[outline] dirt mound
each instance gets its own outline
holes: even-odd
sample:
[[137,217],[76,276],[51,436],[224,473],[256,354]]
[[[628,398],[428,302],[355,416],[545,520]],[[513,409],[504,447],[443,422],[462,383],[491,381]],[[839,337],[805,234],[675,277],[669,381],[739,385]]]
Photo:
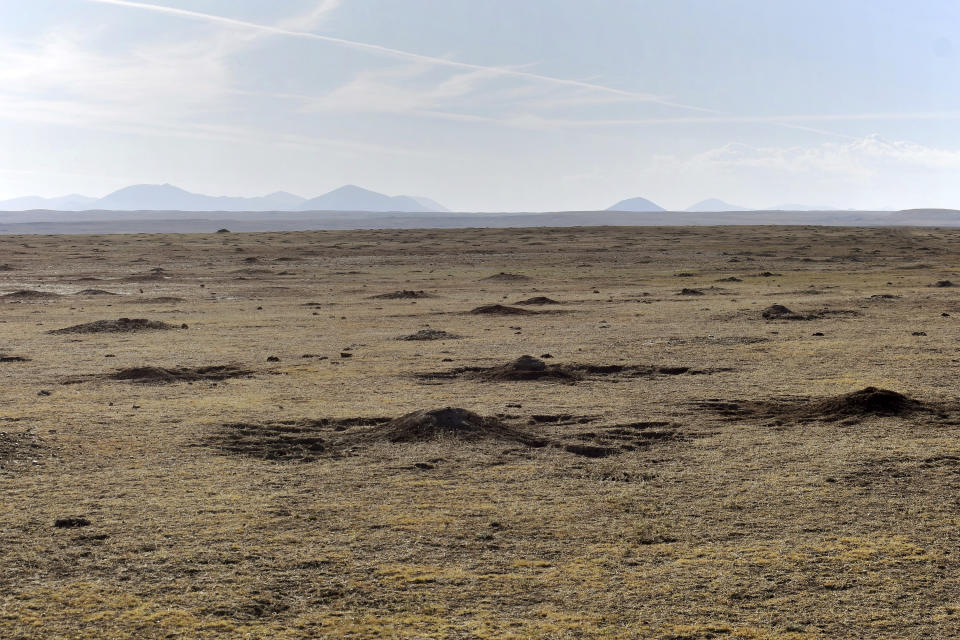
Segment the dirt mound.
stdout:
[[548,297],[542,296],[536,296],[525,300],[519,301],[512,304],[519,305],[550,305],[563,304],[560,302],[552,299]]
[[537,312],[526,309],[498,304],[477,306],[468,313],[478,315],[532,315],[537,314]]
[[778,304],[773,304],[764,309],[761,313],[762,318],[773,320],[806,320],[813,319],[813,316],[800,314],[794,312],[784,305]]
[[[495,443],[533,447],[550,447],[588,458],[602,458],[630,451],[646,450],[659,443],[688,440],[688,435],[680,432],[677,424],[663,421],[646,421],[623,424],[598,425],[587,431],[569,433],[566,429],[559,438],[543,437],[531,434],[512,422],[522,416],[486,417],[462,408],[445,407],[432,410],[420,410],[395,418],[362,418],[299,420],[264,423],[232,423],[211,434],[202,444],[215,446],[225,453],[244,455],[266,460],[307,462],[326,457],[354,455],[365,447],[442,441],[449,442]],[[597,421],[596,417],[559,414],[530,416],[525,425],[551,424],[577,428]]]
[[147,303],[158,303],[162,304],[169,303],[174,303],[185,302],[184,298],[172,296],[158,296],[160,297],[147,298],[143,298],[129,301],[131,302],[144,304]]
[[382,417],[285,421],[262,424],[250,423],[232,423],[211,434],[202,444],[211,445],[226,453],[244,455],[265,460],[296,462],[309,462],[324,457],[337,457],[367,446],[381,444],[399,444],[445,440],[476,442],[491,441],[538,447],[549,445],[549,441],[535,437],[523,431],[504,424],[497,418],[481,416],[465,409],[446,407],[441,409],[416,411],[397,418]]
[[233,365],[215,365],[210,366],[191,368],[186,367],[170,368],[147,366],[121,369],[107,377],[113,380],[123,380],[141,383],[155,383],[160,384],[187,381],[218,381],[252,375],[252,371]]
[[927,412],[931,409],[919,401],[894,391],[872,387],[868,387],[858,391],[809,403],[798,408],[800,416],[826,420],[838,420],[846,418],[862,416],[905,416],[920,412]]
[[500,273],[481,279],[481,281],[496,282],[519,282],[532,280],[531,276],[520,274],[501,272]]
[[75,292],[74,295],[83,296],[89,296],[108,295],[112,296],[120,294],[100,289],[86,289]]
[[158,267],[147,272],[138,274],[134,274],[123,279],[126,282],[146,282],[167,280],[169,277],[165,269]]
[[795,399],[756,401],[711,400],[693,403],[700,408],[712,411],[732,420],[752,417],[773,419],[785,422],[840,421],[855,422],[859,419],[873,416],[890,417],[907,417],[920,413],[943,414],[942,410],[894,391],[872,387],[867,387],[861,390],[837,396],[815,399]]
[[705,295],[704,291],[700,289],[692,288],[683,288],[679,293],[679,295],[694,296],[698,296]]
[[0,363],[26,362],[30,361],[30,359],[22,356],[8,355],[0,353]]
[[446,407],[441,409],[416,411],[397,418],[360,435],[360,439],[365,441],[378,440],[394,443],[424,442],[447,438],[468,441],[494,440],[519,443],[529,446],[545,446],[547,442],[504,424],[495,418],[482,416],[462,408]]
[[687,375],[706,375],[733,370],[728,368],[695,369],[684,366],[664,366],[617,364],[608,365],[590,364],[548,364],[542,360],[531,356],[525,355],[507,364],[491,367],[464,367],[450,370],[415,374],[418,379],[432,381],[436,380],[465,379],[489,382],[524,381],[551,381],[572,384],[583,379],[594,378],[630,378]]
[[436,297],[422,290],[399,290],[393,292],[370,296],[370,299],[417,299],[429,298]]
[[413,334],[398,337],[397,340],[408,341],[424,341],[435,340],[460,339],[462,336],[454,334],[441,330],[427,329],[422,329]]
[[580,375],[565,366],[552,364],[548,364],[542,360],[529,355],[524,355],[507,364],[478,371],[467,377],[485,381],[525,381],[536,380],[570,382],[574,382],[581,379]]
[[[176,326],[159,321],[154,321],[141,318],[120,318],[116,320],[102,320],[76,325],[70,327],[48,331],[47,334],[81,334],[104,333],[120,333],[150,330],[167,330],[176,329]],[[186,328],[185,324],[179,328]]]
[[60,294],[49,292],[30,290],[20,290],[0,296],[4,299],[10,301],[32,301],[51,300],[61,298]]
[[270,269],[260,268],[242,268],[235,270],[231,271],[231,273],[247,275],[270,275],[274,273]]

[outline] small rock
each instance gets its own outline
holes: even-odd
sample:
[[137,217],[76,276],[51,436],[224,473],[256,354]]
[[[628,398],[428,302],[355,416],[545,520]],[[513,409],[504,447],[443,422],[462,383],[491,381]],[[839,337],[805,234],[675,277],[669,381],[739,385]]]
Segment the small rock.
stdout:
[[280,358],[276,356],[270,356],[265,359],[269,362],[279,362],[280,360]]

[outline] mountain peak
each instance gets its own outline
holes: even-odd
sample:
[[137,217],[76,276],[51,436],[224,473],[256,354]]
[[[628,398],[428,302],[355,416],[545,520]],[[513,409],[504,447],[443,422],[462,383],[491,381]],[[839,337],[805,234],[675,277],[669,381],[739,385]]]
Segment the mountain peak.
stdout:
[[354,185],[345,185],[316,198],[310,199],[300,205],[300,210],[335,211],[392,212],[429,212],[443,210],[442,206],[435,203],[431,204],[409,196],[389,196]]
[[640,197],[635,197],[620,201],[607,209],[609,211],[642,212],[661,212],[666,210],[648,199]]
[[688,212],[720,212],[743,211],[748,211],[751,209],[738,205],[731,204],[715,198],[710,198],[692,205],[685,210]]

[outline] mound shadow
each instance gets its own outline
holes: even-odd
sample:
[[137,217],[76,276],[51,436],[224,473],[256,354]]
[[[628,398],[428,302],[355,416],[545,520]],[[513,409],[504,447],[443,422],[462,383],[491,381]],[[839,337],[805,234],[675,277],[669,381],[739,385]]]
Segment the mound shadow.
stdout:
[[593,458],[601,458],[625,452],[648,449],[658,443],[687,441],[689,436],[681,432],[677,424],[666,421],[640,421],[635,422],[596,427],[589,431],[572,434],[572,438],[577,441],[561,445],[565,451],[578,455]]

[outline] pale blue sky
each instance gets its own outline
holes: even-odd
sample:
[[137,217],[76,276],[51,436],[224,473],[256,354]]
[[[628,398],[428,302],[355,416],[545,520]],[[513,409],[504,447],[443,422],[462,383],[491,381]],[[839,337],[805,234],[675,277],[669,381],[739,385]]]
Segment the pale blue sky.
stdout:
[[643,196],[674,209],[711,196],[752,207],[798,202],[863,208],[960,205],[960,4],[951,1],[759,0],[160,0],[1,0],[0,5],[0,198],[80,192],[95,197],[131,183],[169,183],[215,195],[257,195],[281,189],[310,197],[349,182],[383,192],[426,195],[458,210],[549,210],[602,208],[626,197]]

